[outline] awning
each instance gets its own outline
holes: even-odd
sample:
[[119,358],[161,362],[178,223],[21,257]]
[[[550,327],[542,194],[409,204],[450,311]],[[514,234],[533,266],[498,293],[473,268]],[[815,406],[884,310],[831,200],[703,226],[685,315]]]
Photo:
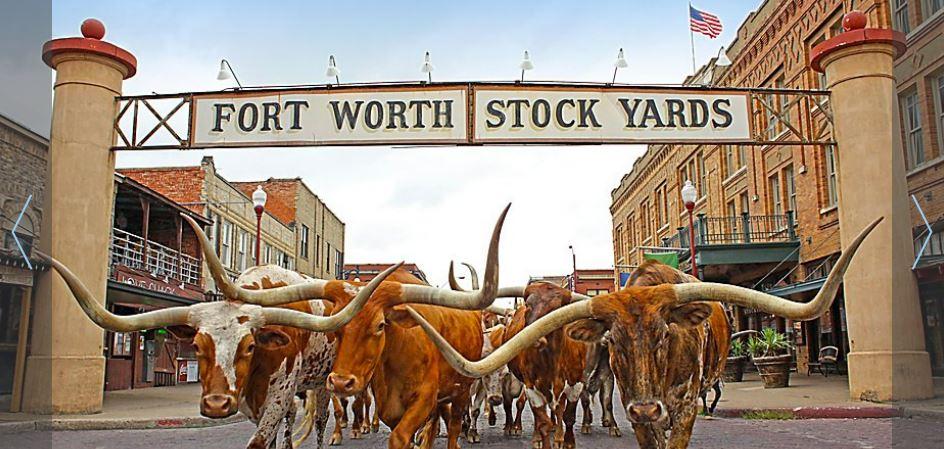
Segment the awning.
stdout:
[[795,294],[813,291],[818,291],[824,284],[827,278],[824,277],[815,279],[776,287],[766,290],[765,292],[772,295],[783,297],[788,297]]

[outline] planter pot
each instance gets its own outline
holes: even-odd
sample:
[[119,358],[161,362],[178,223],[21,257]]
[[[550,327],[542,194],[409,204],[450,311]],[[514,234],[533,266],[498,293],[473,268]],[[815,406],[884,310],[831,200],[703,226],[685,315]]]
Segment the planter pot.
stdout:
[[789,384],[790,369],[792,362],[792,355],[787,355],[764,357],[755,357],[753,361],[764,383],[764,388],[786,388]]
[[731,357],[727,358],[723,375],[724,382],[742,382],[748,358],[745,356],[741,356],[739,357]]

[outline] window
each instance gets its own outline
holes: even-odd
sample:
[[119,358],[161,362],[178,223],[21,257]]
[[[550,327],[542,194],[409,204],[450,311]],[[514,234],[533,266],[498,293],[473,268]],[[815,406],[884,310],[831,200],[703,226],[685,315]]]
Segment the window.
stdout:
[[727,232],[732,235],[737,233],[738,227],[738,223],[740,222],[740,218],[737,215],[736,203],[734,199],[733,199],[727,203],[727,216],[725,221],[728,227]]
[[639,208],[640,224],[640,240],[643,241],[649,237],[649,231],[648,208],[648,201],[645,201],[640,204]]
[[316,237],[315,256],[314,260],[315,262],[316,267],[320,261],[321,238],[321,235],[317,235]]
[[222,222],[221,232],[220,251],[221,260],[224,266],[231,269],[233,265],[232,249],[233,239],[233,224],[225,219]]
[[668,223],[667,187],[664,183],[656,189],[656,210],[657,224],[660,228],[664,225]]
[[265,244],[264,255],[264,260],[265,264],[272,264],[273,247],[269,244]]
[[330,257],[331,245],[328,243],[326,243],[326,249],[325,253],[326,257],[325,265],[325,269],[327,273],[330,273],[330,266],[331,268]]
[[698,166],[698,183],[697,187],[698,191],[698,197],[701,198],[705,197],[707,193],[707,171],[705,167],[705,161],[704,156],[702,151],[699,151],[696,158]]
[[748,156],[747,152],[748,150],[748,146],[744,145],[739,145],[738,150],[739,168],[747,166]]
[[249,235],[246,231],[240,229],[236,232],[238,233],[237,254],[236,268],[241,272],[247,268],[247,254]]
[[600,295],[604,295],[609,293],[609,289],[588,289],[586,293],[586,295],[592,297]]
[[636,236],[635,219],[633,215],[629,215],[627,218],[627,231],[625,235],[627,243],[627,249],[632,250],[635,246]]
[[917,92],[911,92],[905,96],[902,102],[905,134],[905,145],[907,152],[906,161],[909,169],[915,168],[925,163],[922,133],[921,114],[919,100]]
[[787,202],[788,210],[795,212],[797,211],[795,182],[794,175],[794,171],[792,165],[789,165],[783,171],[783,182],[786,188]]
[[[786,115],[786,105],[789,99],[787,95],[769,93],[764,95],[764,101],[768,107],[764,107],[766,118],[766,135],[767,139],[772,141],[777,139],[784,127],[778,115]],[[780,74],[773,82],[772,87],[780,89],[784,88],[785,82],[784,75]]]
[[615,228],[614,233],[614,242],[615,254],[617,261],[622,261],[623,257],[623,246],[622,225],[620,225]]
[[910,32],[908,0],[892,0],[893,10],[893,19],[894,27],[899,31],[906,34]]
[[924,16],[925,21],[937,12],[944,8],[944,0],[927,0],[927,10]]
[[731,145],[725,145],[724,148],[725,159],[724,174],[725,179],[731,176],[736,171],[736,167],[734,147]]
[[335,259],[334,272],[337,278],[341,275],[343,270],[343,253],[339,250],[335,249]]
[[824,149],[825,169],[827,193],[826,197],[827,201],[826,207],[832,207],[838,204],[837,171],[835,148],[833,145],[826,145]]
[[779,176],[776,174],[769,178],[768,182],[769,192],[769,213],[772,215],[781,215],[783,212],[782,198],[780,189],[781,187]]
[[934,87],[936,97],[935,101],[937,109],[937,131],[939,142],[939,148],[938,155],[944,154],[944,73],[936,78],[935,89]]
[[309,256],[309,229],[306,225],[302,224],[301,226],[300,251],[300,257],[306,260]]
[[119,332],[113,334],[113,342],[111,350],[112,357],[128,357],[132,356],[133,333],[123,333]]

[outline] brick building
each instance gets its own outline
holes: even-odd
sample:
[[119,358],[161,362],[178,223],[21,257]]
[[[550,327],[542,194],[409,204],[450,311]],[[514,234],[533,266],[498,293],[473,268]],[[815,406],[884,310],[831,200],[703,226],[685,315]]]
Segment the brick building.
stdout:
[[930,238],[919,209],[912,204],[912,221],[914,225],[915,253],[919,254],[928,242],[915,267],[924,317],[926,348],[930,355],[933,373],[937,376],[944,376],[944,1],[932,0],[891,0],[892,23],[895,28],[906,34],[908,51],[896,61],[894,74],[897,82],[900,136],[896,143],[905,156],[909,192],[918,203],[931,226]]
[[[383,271],[393,265],[392,263],[365,263],[361,264],[347,264],[343,265],[343,274],[340,278],[350,281],[369,282]],[[425,282],[429,283],[425,273],[414,263],[404,263],[402,268]]]
[[[256,218],[251,198],[238,187],[221,176],[217,171],[212,157],[204,157],[200,166],[120,169],[119,173],[142,184],[187,208],[209,219],[212,223],[208,233],[211,242],[216,248],[221,260],[231,277],[235,278],[245,269],[255,264],[255,240]],[[295,231],[290,225],[279,218],[271,211],[285,211],[289,208],[276,197],[268,199],[261,223],[261,258],[263,264],[276,264],[289,269],[295,269]],[[207,290],[216,290],[212,279],[203,267]]]
[[[345,225],[309,187],[300,178],[282,179],[270,178],[264,181],[235,182],[231,183],[251,197],[253,191],[260,185],[267,194],[268,199],[266,209],[280,220],[295,230],[295,269],[312,276],[325,279],[340,278],[344,259],[344,247]],[[271,208],[268,201],[273,201]]]
[[[0,412],[20,410],[26,357],[29,349],[28,335],[33,286],[36,272],[47,268],[32,255],[32,248],[38,244],[41,226],[49,142],[46,138],[0,114],[0,166],[4,167],[0,175]],[[31,194],[32,198],[15,233],[26,251],[31,257],[29,265],[23,258],[13,239],[13,227]]]
[[[842,150],[833,146],[771,145],[757,146],[723,145],[650,145],[612,192],[611,208],[616,276],[640,264],[646,252],[678,251],[682,269],[690,269],[688,214],[680,197],[680,186],[690,179],[699,193],[693,216],[697,263],[703,279],[755,288],[798,301],[807,301],[817,292],[840,251],[837,170]],[[726,49],[732,65],[720,68],[713,59],[687,80],[686,84],[775,88],[824,89],[826,78],[809,67],[810,51],[815,45],[841,32],[841,19],[848,7],[842,0],[767,0],[739,26],[736,39]],[[849,347],[846,334],[844,300],[841,292],[830,310],[817,321],[797,323],[736,307],[734,324],[737,329],[773,327],[788,333],[797,344],[797,362],[801,372],[823,346],[837,346],[843,358]],[[813,129],[830,133],[828,102],[820,104],[797,101],[785,94],[770,94],[764,99],[778,114],[763,111],[754,115],[755,125],[768,141],[796,140],[781,117],[795,121],[800,120]],[[892,23],[888,1],[866,0],[854,5],[868,15],[871,27],[887,28]]]

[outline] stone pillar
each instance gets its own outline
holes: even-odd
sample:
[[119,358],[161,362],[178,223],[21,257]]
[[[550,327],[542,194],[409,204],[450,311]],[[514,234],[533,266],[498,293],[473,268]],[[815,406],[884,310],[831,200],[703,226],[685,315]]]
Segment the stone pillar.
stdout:
[[[43,60],[56,71],[42,231],[40,249],[65,263],[87,285],[95,297],[105,299],[114,182],[114,156],[110,149],[115,141],[114,121],[117,113],[116,96],[121,95],[122,81],[135,74],[136,60],[129,52],[101,40],[106,31],[100,21],[89,19],[82,23],[83,38],[52,39],[43,46]],[[61,279],[50,270],[40,276],[36,286],[33,327],[31,331],[31,352],[28,358],[23,398],[23,412],[44,414],[93,413],[101,411],[104,379],[103,332],[85,316]]]
[[925,349],[921,314],[916,281],[910,268],[914,258],[911,230],[910,208],[904,165],[904,156],[898,145],[895,82],[893,75],[893,59],[904,51],[904,35],[888,29],[866,28],[867,17],[860,12],[852,12],[843,19],[845,32],[813,48],[812,67],[825,72],[831,92],[830,104],[834,119],[834,132],[839,158],[839,192],[840,236],[844,248],[869,222],[880,216],[886,217],[862,246],[844,278],[845,303],[851,350],[848,361],[851,399],[877,401],[919,399],[933,396],[929,356]]

